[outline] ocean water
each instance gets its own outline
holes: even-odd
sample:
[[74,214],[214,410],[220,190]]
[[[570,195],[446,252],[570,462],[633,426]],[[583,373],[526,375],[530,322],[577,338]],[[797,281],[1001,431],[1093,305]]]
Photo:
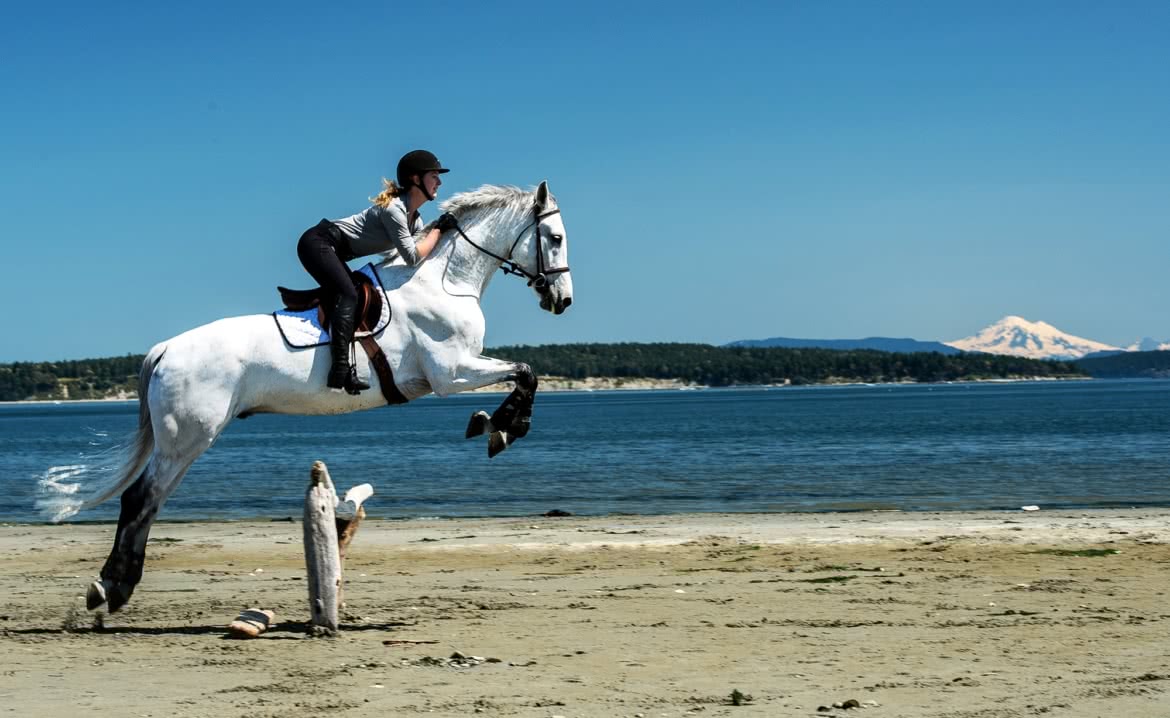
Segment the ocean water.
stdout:
[[[697,512],[809,512],[839,510],[957,510],[1147,506],[1170,506],[1170,381],[1094,381],[855,386],[673,391],[551,393],[538,395],[531,434],[494,459],[486,458],[486,439],[465,440],[462,433],[473,410],[496,408],[503,395],[465,395],[334,417],[257,416],[233,422],[211,450],[197,461],[160,515],[161,520],[186,520],[299,517],[312,461],[325,460],[339,489],[370,481],[377,492],[367,505],[370,515],[384,518],[536,515],[556,508],[579,515]],[[137,422],[134,402],[0,405],[0,522],[42,522],[33,505],[39,481],[50,467],[84,464],[95,454],[127,440]],[[72,520],[115,520],[119,504],[115,499]]]

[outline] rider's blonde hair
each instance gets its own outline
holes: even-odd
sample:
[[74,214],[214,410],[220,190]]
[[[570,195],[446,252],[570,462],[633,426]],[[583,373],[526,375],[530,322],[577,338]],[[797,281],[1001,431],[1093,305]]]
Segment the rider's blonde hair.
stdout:
[[383,178],[383,190],[375,197],[369,199],[375,205],[384,208],[388,207],[391,201],[403,194],[403,189],[397,186],[395,182],[387,179]]

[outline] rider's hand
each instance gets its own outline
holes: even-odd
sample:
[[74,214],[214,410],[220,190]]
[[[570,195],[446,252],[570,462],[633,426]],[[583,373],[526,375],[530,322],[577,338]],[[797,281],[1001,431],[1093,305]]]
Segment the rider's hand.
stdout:
[[437,219],[435,226],[441,233],[456,228],[458,225],[456,218],[451,213],[444,213]]

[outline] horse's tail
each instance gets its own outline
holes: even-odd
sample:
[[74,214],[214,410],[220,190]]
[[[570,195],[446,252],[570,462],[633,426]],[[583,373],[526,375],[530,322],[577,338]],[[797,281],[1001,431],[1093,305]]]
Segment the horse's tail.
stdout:
[[[161,343],[151,349],[145,358],[140,371],[138,385],[139,415],[137,430],[120,463],[113,466],[99,460],[96,465],[83,464],[51,467],[39,483],[42,496],[35,504],[46,515],[51,522],[59,522],[83,510],[94,507],[123,492],[145,469],[154,448],[154,437],[148,395],[150,383],[155,369],[165,353],[166,345]],[[84,496],[78,495],[83,488],[81,482],[61,483],[64,479],[87,478],[92,476],[98,479]]]

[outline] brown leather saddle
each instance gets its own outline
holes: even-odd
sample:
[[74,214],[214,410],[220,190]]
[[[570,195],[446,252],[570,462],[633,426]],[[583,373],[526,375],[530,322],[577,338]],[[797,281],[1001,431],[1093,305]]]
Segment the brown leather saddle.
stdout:
[[[356,332],[368,332],[376,329],[382,313],[382,295],[367,274],[359,271],[354,271],[349,274],[357,291]],[[330,317],[326,307],[331,307],[334,300],[332,293],[322,287],[306,290],[298,290],[277,286],[285,310],[297,312],[306,311],[316,308],[319,324],[328,331]]]
[[[356,332],[364,334],[354,337],[369,357],[373,368],[379,379],[379,385],[383,396],[389,404],[400,404],[409,401],[398,389],[394,380],[393,371],[384,353],[378,344],[372,332],[377,329],[383,310],[383,294],[367,274],[354,270],[350,275],[357,291],[358,298]],[[277,286],[285,309],[296,312],[308,311],[316,308],[318,320],[322,328],[328,330],[330,316],[326,308],[334,304],[333,294],[320,287],[308,290],[295,290]]]

